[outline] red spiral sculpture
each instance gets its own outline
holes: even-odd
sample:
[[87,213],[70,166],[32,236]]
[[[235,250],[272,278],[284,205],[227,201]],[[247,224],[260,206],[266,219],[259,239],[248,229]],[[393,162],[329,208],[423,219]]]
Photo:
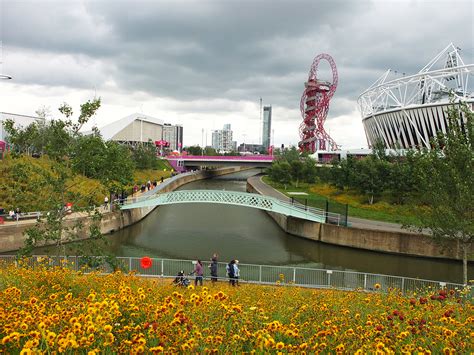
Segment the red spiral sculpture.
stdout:
[[[303,120],[300,126],[300,138],[299,147],[301,151],[307,151],[314,153],[317,149],[322,150],[337,150],[337,144],[329,135],[325,130],[323,126],[326,119],[329,108],[329,102],[336,90],[338,81],[338,77],[336,65],[332,57],[328,54],[322,53],[315,57],[311,66],[309,73],[308,80],[305,84],[305,89],[302,95],[300,103],[300,108]],[[323,58],[330,64],[332,72],[332,83],[317,79],[317,71],[319,63]]]

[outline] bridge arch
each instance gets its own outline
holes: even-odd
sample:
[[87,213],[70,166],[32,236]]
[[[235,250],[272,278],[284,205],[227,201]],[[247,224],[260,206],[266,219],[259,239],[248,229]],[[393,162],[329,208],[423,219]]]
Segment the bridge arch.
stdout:
[[249,193],[220,190],[181,190],[133,199],[120,206],[122,210],[145,207],[151,207],[161,205],[188,203],[210,203],[232,205],[254,208],[312,221],[322,223],[326,221],[325,210],[310,209],[306,210],[300,207],[285,202],[272,197]]

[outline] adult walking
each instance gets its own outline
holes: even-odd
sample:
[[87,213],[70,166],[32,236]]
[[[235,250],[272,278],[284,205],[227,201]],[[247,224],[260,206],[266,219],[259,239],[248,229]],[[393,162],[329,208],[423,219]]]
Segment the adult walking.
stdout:
[[234,268],[234,285],[240,286],[239,285],[238,281],[240,274],[240,270],[238,266],[239,262],[239,260],[235,260],[235,262],[233,266]]
[[227,263],[226,269],[229,279],[229,283],[233,286],[235,286],[235,267],[234,269],[235,260],[231,260],[228,265]]
[[218,273],[217,275],[218,266],[217,257],[218,259],[217,253],[214,253],[212,258],[211,259],[211,263],[209,267],[210,268],[211,280],[213,284],[218,280]]
[[202,262],[198,259],[196,263],[196,264],[195,268],[193,272],[196,274],[195,281],[195,286],[197,286],[199,281],[199,283],[202,287],[203,283],[203,269]]

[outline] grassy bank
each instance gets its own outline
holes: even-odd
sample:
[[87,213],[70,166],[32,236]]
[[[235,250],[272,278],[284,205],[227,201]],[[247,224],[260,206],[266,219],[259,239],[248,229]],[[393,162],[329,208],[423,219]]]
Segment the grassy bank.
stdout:
[[[7,211],[18,207],[22,212],[33,211],[43,211],[49,209],[48,200],[54,193],[54,189],[51,182],[45,184],[45,176],[51,175],[52,167],[53,162],[46,157],[37,158],[27,157],[21,157],[16,159],[8,158],[1,161],[0,166],[0,207]],[[109,194],[108,189],[98,180],[88,178],[80,174],[70,174],[74,177],[68,181],[68,193],[75,206],[83,207],[94,204],[99,205],[103,203],[104,197]],[[172,169],[166,160],[159,160],[157,169],[139,170],[135,170],[132,183],[127,188],[131,194],[132,189],[135,184],[139,186],[149,180],[153,181],[155,180],[160,181],[161,177],[166,178],[170,176]]]
[[[409,205],[394,205],[382,200],[370,205],[366,203],[367,198],[352,191],[341,191],[327,184],[312,184],[300,183],[297,188],[294,184],[285,186],[279,183],[274,182],[267,177],[269,176],[264,176],[262,180],[287,196],[296,198],[300,201],[307,199],[309,206],[320,208],[324,208],[326,199],[334,203],[343,205],[348,204],[348,208],[349,216],[402,224],[420,224],[419,220],[411,214],[411,210],[416,207]],[[308,196],[298,196],[290,194],[290,192],[305,192]],[[339,209],[344,209],[343,206],[338,206]]]
[[403,297],[394,292],[390,294],[301,289],[293,287],[244,285],[234,288],[223,282],[205,287],[183,289],[170,286],[170,280],[156,281],[118,273],[106,276],[96,274],[84,275],[61,267],[31,269],[0,265],[0,353],[31,353],[37,351],[94,354],[100,353],[217,352],[302,352],[373,353],[377,352],[466,353],[474,351],[472,343],[474,311],[473,305],[463,302],[460,294],[441,291],[421,293],[412,297]]

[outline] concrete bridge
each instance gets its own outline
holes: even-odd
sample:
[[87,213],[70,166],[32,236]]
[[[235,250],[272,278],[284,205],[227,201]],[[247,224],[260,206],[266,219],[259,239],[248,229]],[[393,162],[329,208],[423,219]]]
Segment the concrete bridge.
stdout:
[[204,166],[235,166],[252,167],[263,168],[270,167],[274,159],[274,156],[268,155],[247,155],[245,156],[177,156],[179,157],[171,156],[166,157],[171,166],[176,170],[181,172],[187,169],[185,168],[196,168]]
[[163,205],[183,203],[213,203],[240,206],[254,208],[277,213],[302,219],[320,223],[325,223],[327,216],[324,210],[311,208],[307,208],[282,201],[272,197],[249,193],[231,191],[215,190],[183,190],[132,199],[121,206],[122,210]]

